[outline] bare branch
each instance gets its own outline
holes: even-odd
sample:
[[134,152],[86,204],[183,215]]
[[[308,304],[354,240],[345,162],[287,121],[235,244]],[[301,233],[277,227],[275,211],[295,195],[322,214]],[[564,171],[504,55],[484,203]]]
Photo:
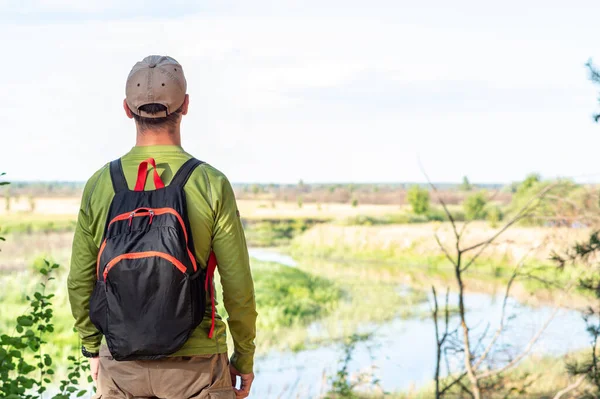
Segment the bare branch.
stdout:
[[443,244],[442,244],[437,232],[434,235],[436,241],[441,250],[443,251],[446,257],[453,265],[455,267],[457,266],[453,258],[452,258],[447,250]]
[[478,360],[474,365],[474,369],[477,369],[481,364],[486,359],[499,337],[500,337],[505,326],[504,322],[506,315],[506,308],[508,300],[510,296],[510,291],[517,277],[522,276],[519,272],[524,263],[526,259],[532,251],[538,248],[544,244],[543,243],[531,248],[520,260],[514,270],[507,284],[503,301],[500,322],[500,324],[494,336],[485,350]]
[[487,357],[490,352],[495,344],[497,340],[501,335],[504,329],[505,325],[505,318],[507,302],[510,295],[510,290],[517,276],[517,271],[520,267],[521,264],[515,268],[511,277],[508,281],[504,297],[503,302],[500,320],[500,324],[494,335],[494,336],[480,357],[476,362],[473,367],[476,370]]
[[434,191],[448,218],[451,223],[455,236],[457,240],[457,248],[460,241],[461,236],[458,231],[454,218],[448,208],[446,204],[439,194],[439,192],[437,188],[432,182],[424,168],[422,164],[419,161],[420,168],[432,190]]
[[532,338],[528,344],[522,352],[511,361],[507,364],[499,369],[493,370],[488,371],[477,376],[480,379],[488,378],[501,373],[513,367],[519,363],[523,358],[527,356],[535,344],[539,339],[550,323],[554,318],[560,308],[556,306],[544,324]]
[[434,322],[435,330],[435,336],[437,349],[436,352],[436,364],[434,377],[435,385],[436,399],[440,399],[440,392],[439,386],[440,380],[440,367],[442,348],[444,338],[440,339],[439,333],[438,316],[438,306],[437,295],[436,291],[435,286],[432,285],[432,291],[434,306],[432,313]]
[[553,399],[561,399],[563,395],[564,395],[576,389],[584,382],[587,375],[583,374],[572,384],[561,390],[561,391],[557,392]]
[[460,375],[453,381],[445,387],[440,392],[440,397],[444,395],[447,391],[457,384],[461,382],[461,380],[468,374],[465,372]]

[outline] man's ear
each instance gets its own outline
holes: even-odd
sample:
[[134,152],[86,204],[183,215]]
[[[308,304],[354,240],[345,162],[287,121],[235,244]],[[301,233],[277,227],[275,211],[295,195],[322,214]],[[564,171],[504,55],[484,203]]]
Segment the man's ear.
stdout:
[[188,111],[189,103],[189,94],[187,94],[186,93],[184,102],[181,108],[182,108],[182,115],[187,115]]
[[133,118],[133,114],[130,109],[126,101],[126,99],[124,99],[123,102],[123,107],[126,114],[128,118],[132,119]]

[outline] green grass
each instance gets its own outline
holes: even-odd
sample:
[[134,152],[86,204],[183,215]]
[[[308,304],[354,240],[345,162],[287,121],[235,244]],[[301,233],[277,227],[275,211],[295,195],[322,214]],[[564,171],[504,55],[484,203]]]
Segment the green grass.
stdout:
[[341,296],[341,289],[330,280],[312,275],[301,270],[272,263],[253,262],[253,272],[255,280],[256,303],[261,315],[257,327],[269,329],[283,326],[288,327],[296,325],[305,325],[326,315],[338,306]]
[[[448,285],[452,288],[456,285],[453,266],[443,254],[426,254],[412,250],[420,244],[415,240],[410,248],[400,250],[395,246],[383,247],[363,248],[358,249],[342,242],[335,244],[323,244],[300,239],[292,241],[289,250],[293,257],[302,260],[302,264],[312,264],[326,261],[337,265],[364,265],[370,272],[381,273],[394,277],[399,281],[409,282],[413,286],[428,290],[434,281]],[[557,287],[566,287],[570,282],[577,281],[583,274],[592,272],[584,267],[576,266],[561,269],[551,262],[533,259],[524,261],[519,273],[528,274],[517,278],[517,283],[528,294],[522,293],[521,300],[550,298]],[[471,267],[465,276],[470,283],[470,287],[483,292],[495,292],[506,284],[515,269],[515,264],[506,258],[480,257]],[[589,293],[573,289],[567,300],[572,304],[583,304],[591,298]],[[319,270],[310,270],[319,274]],[[544,282],[551,282],[550,286]]]
[[[423,316],[415,311],[415,305],[423,303],[426,299],[424,292],[411,290],[401,293],[399,289],[401,281],[389,278],[387,272],[380,273],[370,265],[342,265],[323,262],[315,263],[301,263],[297,269],[271,263],[252,260],[252,269],[255,286],[257,309],[259,316],[257,322],[257,353],[265,353],[271,349],[298,351],[341,340],[369,323],[377,324],[398,317],[410,317]],[[224,307],[220,303],[219,314],[226,314]]]
[[250,221],[244,220],[244,232],[249,246],[254,247],[271,247],[287,245],[292,239],[306,230],[317,222],[312,220],[302,219],[285,219],[281,220],[272,220]]
[[63,232],[70,232],[75,230],[76,220],[73,216],[67,215],[43,215],[27,213],[17,213],[19,214],[4,215],[0,221],[0,231],[3,234],[29,234],[40,233]]

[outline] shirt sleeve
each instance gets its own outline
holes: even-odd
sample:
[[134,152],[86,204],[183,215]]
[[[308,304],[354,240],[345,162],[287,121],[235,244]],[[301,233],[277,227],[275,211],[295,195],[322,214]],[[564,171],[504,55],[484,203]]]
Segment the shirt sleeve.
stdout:
[[257,316],[253,281],[250,268],[246,242],[233,190],[226,178],[222,177],[217,187],[219,192],[215,197],[215,225],[213,231],[213,250],[217,258],[218,269],[222,284],[224,305],[228,314],[228,326],[234,342],[234,351],[230,362],[238,371],[245,374],[252,372],[255,349],[256,323]]
[[89,198],[85,189],[79,213],[73,242],[70,268],[67,282],[68,294],[72,313],[75,320],[75,327],[78,332],[83,345],[88,352],[95,353],[99,351],[102,335],[92,323],[89,316],[89,303],[96,279],[96,260],[99,250],[94,240],[93,235],[90,229],[89,215],[86,213],[85,198]]

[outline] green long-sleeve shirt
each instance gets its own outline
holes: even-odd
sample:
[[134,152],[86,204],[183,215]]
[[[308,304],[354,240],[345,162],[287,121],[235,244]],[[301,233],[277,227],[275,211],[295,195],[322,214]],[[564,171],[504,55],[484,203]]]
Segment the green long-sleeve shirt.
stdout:
[[[233,191],[229,182],[223,174],[208,164],[204,164],[196,168],[184,188],[197,263],[205,267],[212,247],[218,261],[218,270],[222,283],[224,305],[229,315],[228,323],[235,347],[230,361],[242,373],[252,372],[253,364],[256,314],[253,284],[245,239]],[[114,196],[108,163],[93,175],[85,186],[74,238],[68,284],[68,293],[76,328],[79,332],[83,345],[89,352],[97,352],[101,343],[102,335],[91,322],[89,316],[89,302],[96,278],[96,261],[110,204]],[[134,148],[121,158],[124,172],[130,189],[134,189],[138,164],[151,156],[156,159],[158,172],[167,186],[175,173],[191,156],[178,146],[148,146]],[[174,356],[187,356],[205,354],[226,353],[226,327],[218,314],[213,339],[207,338],[211,322],[209,305],[207,314],[200,325],[191,335],[187,342]],[[148,173],[146,190],[154,190],[152,173]]]

